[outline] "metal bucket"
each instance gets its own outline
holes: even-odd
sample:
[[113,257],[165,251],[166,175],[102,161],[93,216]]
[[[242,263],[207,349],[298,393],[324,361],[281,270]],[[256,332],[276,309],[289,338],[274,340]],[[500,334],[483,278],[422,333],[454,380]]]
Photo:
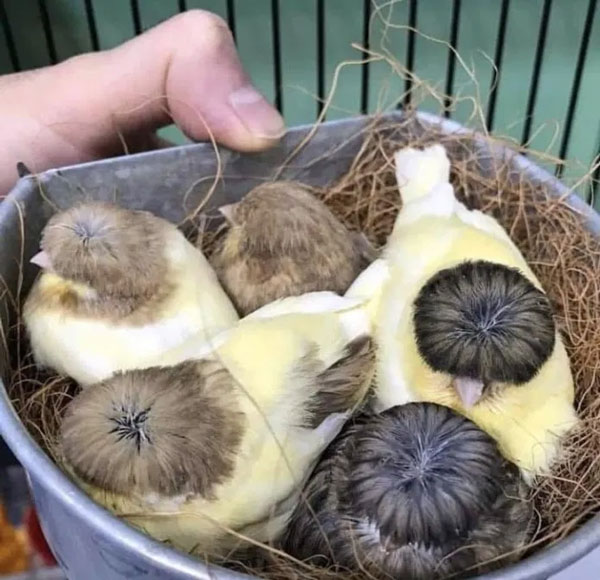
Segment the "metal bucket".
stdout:
[[[149,210],[178,223],[189,208],[195,208],[212,184],[217,168],[216,158],[211,145],[199,144],[85,164],[47,172],[39,176],[40,184],[32,176],[21,179],[10,195],[0,206],[0,275],[13,295],[20,290],[27,291],[35,273],[34,267],[26,266],[21,280],[18,264],[21,255],[26,261],[37,251],[41,230],[52,213],[51,205],[40,197],[40,185],[47,199],[62,209],[81,199],[116,200],[124,206]],[[238,579],[250,577],[219,568],[208,566],[155,541],[116,518],[91,500],[70,481],[43,452],[20,422],[11,405],[4,386],[0,384],[0,432],[28,472],[33,493],[43,529],[58,561],[71,580],[164,579]],[[327,185],[347,171],[362,142],[362,132],[367,120],[359,118],[327,123],[320,126],[310,141],[282,172],[281,178],[296,179],[315,185]],[[221,149],[223,177],[205,210],[239,199],[252,187],[270,177],[308,133],[310,127],[300,127],[289,132],[279,147],[264,153],[243,155]],[[488,579],[544,579],[565,568],[600,544],[600,516],[596,516],[578,531],[556,545],[512,566],[484,576]],[[580,212],[593,232],[600,236],[600,217],[552,176],[521,156],[515,156],[503,148],[490,148],[481,143],[481,156],[483,169],[500,156],[511,156],[511,162],[531,180],[545,182],[552,195],[564,197]],[[426,124],[440,124],[445,132],[464,132],[458,124],[422,113],[419,120]],[[4,295],[0,315],[5,329],[14,319],[8,300]],[[6,377],[6,352],[0,352],[0,369]],[[21,236],[21,219],[24,225],[25,238]]]

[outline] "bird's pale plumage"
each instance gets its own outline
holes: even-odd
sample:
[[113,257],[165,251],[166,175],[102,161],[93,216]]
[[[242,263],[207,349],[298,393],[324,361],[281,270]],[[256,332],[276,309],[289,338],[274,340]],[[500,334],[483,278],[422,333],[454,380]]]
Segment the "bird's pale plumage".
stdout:
[[232,326],[238,318],[233,306],[220,286],[216,276],[206,259],[173,225],[146,212],[129,210],[106,204],[86,203],[55,215],[45,228],[42,241],[42,263],[46,266],[29,295],[24,308],[24,317],[36,361],[74,379],[84,386],[106,378],[116,371],[151,366],[163,352],[184,342],[189,336],[201,334],[208,338]]
[[[461,269],[469,262],[473,263],[477,275],[493,277],[496,269],[500,278],[513,276],[521,287],[516,290],[531,297],[546,309],[546,327],[553,327],[549,304],[539,282],[506,232],[493,218],[475,210],[471,211],[458,201],[448,180],[447,161],[443,148],[437,145],[420,152],[410,149],[396,153],[396,171],[403,198],[403,203],[377,273],[374,264],[362,274],[348,292],[348,296],[364,296],[370,287],[374,301],[370,305],[378,347],[376,407],[380,410],[415,400],[431,401],[449,406],[468,416],[497,440],[503,453],[522,468],[528,477],[548,470],[558,454],[561,438],[578,422],[573,407],[574,390],[568,357],[559,333],[553,331],[554,339],[544,343],[551,347],[539,361],[544,361],[527,383],[512,384],[509,380],[498,389],[492,389],[471,407],[466,406],[452,386],[453,377],[450,373],[436,371],[427,363],[418,347],[415,328],[416,302],[423,288],[441,271],[456,274],[456,308],[475,309],[478,297],[485,291],[473,282],[470,288],[471,294],[460,291]],[[493,327],[518,301],[511,305],[511,287],[501,288],[503,295],[499,298],[493,294],[501,285],[496,278],[486,288],[489,298],[508,301],[489,320]],[[430,295],[429,318],[442,324],[449,323],[446,302],[440,296],[438,313],[435,308],[436,298]],[[477,383],[466,377],[458,377],[457,386],[473,393]],[[515,331],[525,344],[537,338],[521,324]],[[416,179],[415,168],[427,168],[430,177]],[[521,305],[519,314],[524,321],[530,316],[525,305]],[[455,340],[461,339],[463,330],[455,327]],[[510,333],[501,338],[511,347]],[[526,357],[527,351],[515,354]]]
[[446,578],[456,573],[482,573],[517,560],[532,532],[532,506],[527,502],[528,491],[516,466],[503,458],[492,438],[467,419],[447,408],[429,403],[412,403],[388,409],[379,415],[364,415],[349,423],[323,455],[305,488],[306,503],[298,503],[282,541],[283,547],[294,557],[320,565],[365,572],[370,577],[408,580]]
[[243,316],[277,299],[318,291],[345,292],[356,277],[375,258],[375,251],[363,235],[349,231],[307,187],[297,182],[279,181],[260,185],[253,189],[239,202],[220,208],[229,223],[229,228],[220,245],[211,257],[211,261],[225,289]]
[[[228,529],[262,542],[272,541],[280,534],[298,500],[301,487],[317,459],[367,393],[374,363],[367,317],[355,302],[329,293],[317,293],[267,306],[206,345],[199,342],[174,351],[162,361],[174,366],[128,372],[82,392],[72,405],[62,437],[66,464],[95,499],[154,536],[185,550],[216,557],[240,546],[236,536],[228,534]],[[186,426],[186,398],[190,409],[198,409],[196,421],[209,424],[214,421],[231,427],[214,431],[212,446],[222,454],[221,468],[197,486],[193,481],[203,469],[197,464],[187,466],[188,478],[181,476],[180,483],[151,487],[148,482],[157,481],[156,457],[175,456],[155,449],[177,444],[173,437],[163,444],[157,425],[165,422],[154,414],[170,408],[174,431],[195,440],[180,445],[201,450],[199,464],[212,450],[202,445],[202,437],[211,436],[208,427]],[[155,478],[142,474],[134,461],[124,472],[132,475],[128,493],[121,477],[100,469],[101,462],[135,458],[135,444],[146,453],[144,466]],[[139,400],[135,409],[121,402],[128,399],[123,390],[134,381],[141,387],[130,392],[150,392],[154,402]],[[181,392],[181,400],[168,385],[170,379]],[[130,455],[116,450],[127,443]],[[106,418],[116,414],[117,427]],[[168,400],[173,402],[157,406],[157,402]],[[221,397],[207,397],[212,391]],[[92,477],[100,472],[109,476]],[[194,361],[176,362],[191,357]],[[134,431],[127,440],[121,438]]]

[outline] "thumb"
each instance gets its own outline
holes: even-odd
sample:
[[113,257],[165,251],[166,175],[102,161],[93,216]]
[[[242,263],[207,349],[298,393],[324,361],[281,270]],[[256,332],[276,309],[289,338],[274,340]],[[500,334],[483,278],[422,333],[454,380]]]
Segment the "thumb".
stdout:
[[55,66],[0,78],[0,117],[3,124],[3,136],[0,140],[0,192],[6,181],[5,172],[9,169],[13,180],[16,161],[22,161],[37,173],[49,167],[91,159],[123,150],[119,138],[153,131],[174,121],[192,140],[206,140],[211,133],[219,143],[240,151],[257,151],[273,145],[284,133],[284,124],[280,115],[252,85],[239,60],[231,34],[223,20],[208,12],[194,10],[178,15],[115,49],[75,57]]
[[207,126],[217,141],[236,149],[250,151],[266,148],[281,137],[284,127],[281,116],[252,85],[239,60],[231,34],[225,22],[216,15],[201,11],[190,11],[173,18],[107,54],[102,78],[96,77],[96,87],[120,87],[115,93],[119,106],[118,117],[132,129],[154,129],[171,120],[164,116],[166,107],[180,128],[192,139],[203,140],[208,136]]

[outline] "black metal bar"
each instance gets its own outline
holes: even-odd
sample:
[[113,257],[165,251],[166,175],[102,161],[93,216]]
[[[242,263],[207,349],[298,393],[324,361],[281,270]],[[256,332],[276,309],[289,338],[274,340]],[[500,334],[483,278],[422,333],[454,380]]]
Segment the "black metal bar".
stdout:
[[56,49],[49,14],[45,0],[38,0],[38,4],[47,47],[49,59],[51,64],[56,64],[58,61]]
[[317,0],[317,94],[318,98],[317,105],[317,115],[320,115],[324,107],[325,91],[325,11],[324,0]]
[[[596,10],[597,0],[590,0],[588,6],[585,23],[575,69],[574,78],[571,90],[559,153],[559,157],[564,160],[567,156],[573,122],[577,105],[583,70],[585,65],[589,44],[593,22]],[[561,177],[564,169],[564,165],[558,164],[556,172],[557,176]]]
[[455,51],[458,49],[458,40],[460,24],[461,0],[453,0],[452,14],[451,19],[450,46],[448,54],[446,81],[444,104],[444,115],[446,118],[450,117],[450,110],[452,103],[452,94],[454,86],[456,55]]
[[526,144],[529,140],[531,135],[531,130],[538,92],[540,75],[547,35],[547,31],[550,18],[552,4],[552,0],[544,0],[536,50],[534,61],[534,65],[527,106],[524,128],[521,141],[522,144]]
[[510,0],[502,0],[501,11],[500,11],[498,32],[496,42],[494,61],[495,66],[491,82],[489,99],[486,118],[486,123],[488,131],[492,131],[494,124],[494,119],[495,115],[498,91],[500,81],[503,57],[506,37],[506,33]]
[[275,107],[282,113],[282,82],[280,29],[279,0],[271,0],[272,35],[273,49],[274,78],[275,100]]
[[5,10],[4,0],[0,0],[0,22],[2,26],[6,42],[8,52],[12,68],[14,72],[21,72],[21,67],[12,30],[6,9]]
[[187,1],[185,0],[178,0],[178,10],[181,14],[181,12],[185,12],[187,9]]
[[236,38],[236,28],[235,5],[235,0],[227,0],[227,10],[226,10],[228,25],[231,31],[234,41]]
[[95,15],[93,4],[93,0],[85,0],[85,8],[89,31],[92,49],[97,52],[100,48],[99,39]]
[[141,15],[138,0],[130,0],[130,6],[135,35],[141,34],[143,30],[142,28]]
[[404,107],[409,106],[411,102],[412,85],[413,85],[411,75],[414,69],[415,55],[415,31],[417,24],[417,0],[409,0],[408,9],[408,24],[409,28],[408,33],[406,66],[407,64],[408,74],[405,80],[405,86]]
[[[367,62],[362,65],[361,72],[361,114],[368,114],[369,78],[369,63]],[[370,47],[370,30],[371,8],[371,0],[364,0],[363,19],[363,37],[362,42],[363,46],[367,51]],[[367,52],[363,56],[368,57]]]
[[[599,184],[600,178],[600,165],[592,172],[591,181],[589,185],[588,196],[586,201],[592,205],[597,198],[597,196],[600,188]],[[596,151],[596,155],[592,161],[592,164],[594,161],[600,164],[600,136],[599,135],[598,143]]]

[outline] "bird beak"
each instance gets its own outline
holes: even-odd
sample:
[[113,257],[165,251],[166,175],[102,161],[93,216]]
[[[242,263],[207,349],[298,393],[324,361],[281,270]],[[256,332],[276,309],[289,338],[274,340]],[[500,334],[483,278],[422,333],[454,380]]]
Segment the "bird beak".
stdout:
[[45,270],[52,270],[52,265],[50,259],[48,255],[45,251],[40,251],[31,258],[30,263],[34,264],[41,268]]
[[221,206],[218,210],[221,213],[228,223],[233,224],[234,222],[234,210],[237,203],[232,203],[234,204],[229,204]]
[[480,399],[483,392],[484,384],[482,381],[465,377],[456,377],[453,381],[454,388],[459,396],[463,406],[467,409],[472,408]]

